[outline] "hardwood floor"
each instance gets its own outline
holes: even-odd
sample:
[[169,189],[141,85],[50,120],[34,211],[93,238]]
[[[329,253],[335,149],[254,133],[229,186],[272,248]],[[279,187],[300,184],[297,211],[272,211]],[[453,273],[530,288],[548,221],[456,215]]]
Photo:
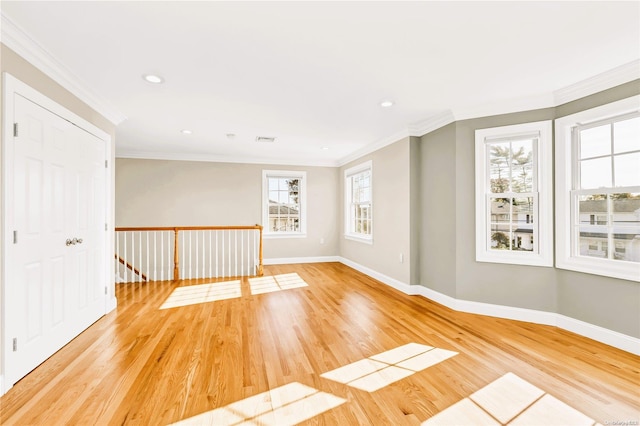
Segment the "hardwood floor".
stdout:
[[[275,280],[254,283],[252,296],[252,284],[245,278],[229,285],[241,291],[215,293],[216,286],[191,287],[195,293],[180,296],[180,305],[204,297],[214,301],[160,309],[176,287],[213,282],[161,282],[117,285],[118,307],[16,384],[0,401],[0,424],[163,425],[190,419],[192,424],[278,424],[291,423],[341,425],[407,425],[464,423],[463,409],[477,410],[486,398],[495,398],[484,405],[502,409],[518,397],[517,388],[535,395],[514,411],[516,415],[530,406],[528,423],[547,422],[542,415],[554,411],[542,402],[564,403],[591,419],[585,424],[640,421],[640,357],[613,348],[557,328],[456,312],[418,296],[407,296],[339,263],[265,266],[265,276],[297,273],[303,282],[279,280],[283,290],[270,292]],[[367,383],[355,380],[378,368]],[[492,422],[501,416],[488,410]]]

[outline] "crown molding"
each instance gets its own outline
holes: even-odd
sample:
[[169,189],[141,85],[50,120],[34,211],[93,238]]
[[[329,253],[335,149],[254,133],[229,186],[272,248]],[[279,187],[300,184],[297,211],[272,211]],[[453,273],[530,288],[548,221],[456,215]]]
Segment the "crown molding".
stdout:
[[579,82],[553,92],[555,107],[614,87],[640,78],[640,59],[633,61]]
[[338,167],[339,165],[335,161],[327,160],[313,160],[300,158],[283,160],[264,157],[241,157],[220,156],[205,154],[184,153],[166,152],[125,150],[116,150],[115,158],[158,160],[186,161],[203,162],[230,163],[275,165],[298,166],[325,167]]
[[473,106],[457,108],[453,112],[456,121],[486,117],[540,109],[547,108],[551,108],[555,106],[552,93],[537,95],[502,100]]
[[415,136],[419,137],[445,126],[455,121],[456,119],[451,110],[445,110],[420,121],[412,123],[408,127],[409,136]]
[[32,38],[20,27],[9,18],[4,12],[0,11],[0,42],[12,50],[85,103],[116,126],[126,119],[126,116],[95,93],[65,66]]
[[359,149],[346,156],[342,157],[338,162],[338,166],[343,166],[366,155],[406,138],[412,136],[407,128],[389,136],[378,140]]

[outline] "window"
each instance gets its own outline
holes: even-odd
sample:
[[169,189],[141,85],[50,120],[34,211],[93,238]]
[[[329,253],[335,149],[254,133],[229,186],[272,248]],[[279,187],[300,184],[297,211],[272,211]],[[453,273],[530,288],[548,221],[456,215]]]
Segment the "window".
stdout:
[[373,225],[372,210],[372,162],[369,161],[345,171],[345,238],[352,239],[372,243],[372,229]]
[[552,266],[552,205],[551,160],[551,121],[476,130],[476,261],[520,264],[540,266]]
[[296,171],[281,171],[263,170],[263,222],[265,237],[304,237],[306,232],[306,172]]
[[631,280],[640,281],[640,97],[636,96],[556,120],[556,160],[557,180],[556,195],[557,215],[556,220],[558,232],[556,263],[561,268]]

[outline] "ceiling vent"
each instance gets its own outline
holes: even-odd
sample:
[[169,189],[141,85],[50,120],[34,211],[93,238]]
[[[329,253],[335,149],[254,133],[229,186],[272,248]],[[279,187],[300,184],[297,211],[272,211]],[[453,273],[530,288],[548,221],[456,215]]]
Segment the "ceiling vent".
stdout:
[[271,143],[275,142],[275,137],[269,137],[259,136],[257,137],[256,138],[256,142]]

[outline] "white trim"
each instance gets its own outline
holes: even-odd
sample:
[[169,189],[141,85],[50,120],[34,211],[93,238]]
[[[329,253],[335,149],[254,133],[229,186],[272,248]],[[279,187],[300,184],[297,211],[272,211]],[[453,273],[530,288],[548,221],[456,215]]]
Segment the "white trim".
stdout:
[[406,294],[411,294],[411,286],[403,282],[378,272],[372,269],[352,261],[346,258],[339,256],[338,259],[339,262],[354,269],[379,281]]
[[636,338],[611,330],[576,319],[559,314],[556,314],[556,326],[560,328],[608,345],[609,345],[636,355],[640,355],[640,339]]
[[0,10],[0,34],[2,43],[11,49],[45,74],[74,95],[112,123],[118,125],[127,118],[124,114],[94,92],[62,63],[42,47],[19,26]]
[[[373,210],[374,206],[373,199],[373,160],[368,160],[344,170],[344,226],[344,236],[346,239],[369,244],[373,244],[373,233],[374,225]],[[362,234],[350,232],[350,218],[351,220],[350,210],[352,191],[350,178],[355,175],[369,170],[369,177],[370,195],[371,199],[370,203],[371,207],[370,211],[371,217],[370,225],[371,229],[371,234]]]
[[450,124],[456,120],[452,111],[451,110],[448,110],[438,113],[417,122],[411,123],[408,127],[409,136],[414,136],[419,137]]
[[366,155],[393,144],[413,135],[411,135],[408,129],[403,129],[391,135],[378,140],[366,145],[362,148],[355,151],[337,161],[339,167],[343,166],[353,161],[357,160]]
[[557,90],[553,93],[555,106],[561,105],[608,89],[634,80],[640,78],[640,59],[639,59],[604,72],[592,77],[573,84]]
[[117,299],[114,295],[113,297],[108,298],[106,306],[106,313],[110,313],[111,312],[117,308]]
[[[263,238],[267,239],[274,238],[306,238],[307,226],[307,191],[306,187],[307,175],[307,171],[275,170],[270,170],[262,169],[262,224],[264,228],[263,233]],[[298,205],[300,210],[299,217],[299,232],[274,232],[269,230],[269,196],[268,177],[284,177],[299,178],[299,183],[298,194],[299,200]]]
[[380,273],[343,257],[338,257],[339,261],[344,264],[408,295],[419,295],[456,311],[505,319],[528,322],[544,325],[554,326],[631,353],[640,356],[640,339],[598,326],[557,313],[471,301],[457,299],[420,285],[410,285]]
[[453,122],[470,119],[555,107],[617,86],[640,78],[640,59],[628,63],[565,87],[554,91],[537,95],[484,103],[477,105],[465,106],[433,114],[420,121],[408,125],[406,130],[399,131],[387,137],[378,140],[338,160],[338,166],[342,166],[361,157],[409,136],[423,136]]
[[283,160],[265,157],[236,157],[201,154],[194,154],[179,152],[165,152],[139,151],[123,149],[117,149],[116,154],[116,158],[144,159],[151,160],[191,161],[200,162],[230,163],[274,165],[293,166],[339,167],[339,163],[332,160],[320,160],[304,158]]
[[[274,232],[270,233],[264,232],[263,235],[263,239],[267,240],[268,239],[281,239],[302,238],[307,238],[307,234],[305,233],[287,232]],[[265,227],[266,229],[266,224]]]
[[337,256],[318,256],[314,257],[304,257],[282,258],[275,258],[263,259],[263,265],[270,265],[293,264],[318,263],[339,262],[340,258]]
[[578,123],[586,123],[640,110],[640,95],[638,95],[563,117],[555,120],[555,205],[556,249],[555,262],[557,268],[640,282],[640,265],[629,262],[624,262],[594,258],[574,256],[571,251],[571,199],[570,192],[573,187],[572,177],[573,170],[572,139],[571,128]]
[[353,234],[346,234],[345,232],[344,237],[345,239],[362,243],[366,244],[373,245],[373,238],[371,237],[363,237]]
[[[476,261],[550,267],[553,266],[553,201],[552,164],[552,120],[542,121],[475,130],[475,201]],[[488,223],[489,207],[487,203],[487,187],[489,183],[487,177],[487,139],[512,137],[525,134],[539,133],[537,146],[534,151],[534,158],[536,169],[536,181],[533,188],[537,194],[537,211],[533,213],[538,233],[533,247],[537,247],[537,252],[507,251],[489,250],[489,233],[487,227]]]
[[478,105],[457,108],[453,111],[456,121],[507,114],[513,113],[547,108],[556,106],[553,101],[553,95],[549,93],[525,97],[488,102]]
[[[2,75],[3,83],[2,90],[3,128],[0,159],[2,164],[1,207],[3,213],[0,222],[2,233],[1,247],[2,261],[0,273],[2,284],[0,288],[2,295],[0,299],[0,310],[1,320],[0,335],[3,340],[0,344],[0,362],[5,382],[7,375],[6,364],[10,349],[6,346],[9,323],[6,306],[9,298],[6,293],[6,284],[9,280],[11,266],[6,264],[7,252],[6,248],[12,244],[10,237],[14,220],[13,215],[7,203],[13,196],[13,166],[11,162],[13,158],[12,144],[13,136],[12,132],[15,119],[15,111],[13,97],[19,95],[33,102],[93,135],[105,143],[106,158],[111,162],[111,154],[113,147],[111,136],[104,131],[5,71]],[[114,168],[110,166],[105,173],[106,196],[105,207],[105,218],[108,224],[114,224],[112,210],[112,175]],[[105,315],[114,302],[115,286],[111,264],[109,257],[105,257],[105,283],[114,301],[109,301],[109,295],[105,296]],[[108,236],[105,242],[107,253],[114,252],[112,237]],[[0,387],[0,391],[9,390]],[[5,383],[10,388],[13,384]],[[113,231],[112,225],[108,229]]]

